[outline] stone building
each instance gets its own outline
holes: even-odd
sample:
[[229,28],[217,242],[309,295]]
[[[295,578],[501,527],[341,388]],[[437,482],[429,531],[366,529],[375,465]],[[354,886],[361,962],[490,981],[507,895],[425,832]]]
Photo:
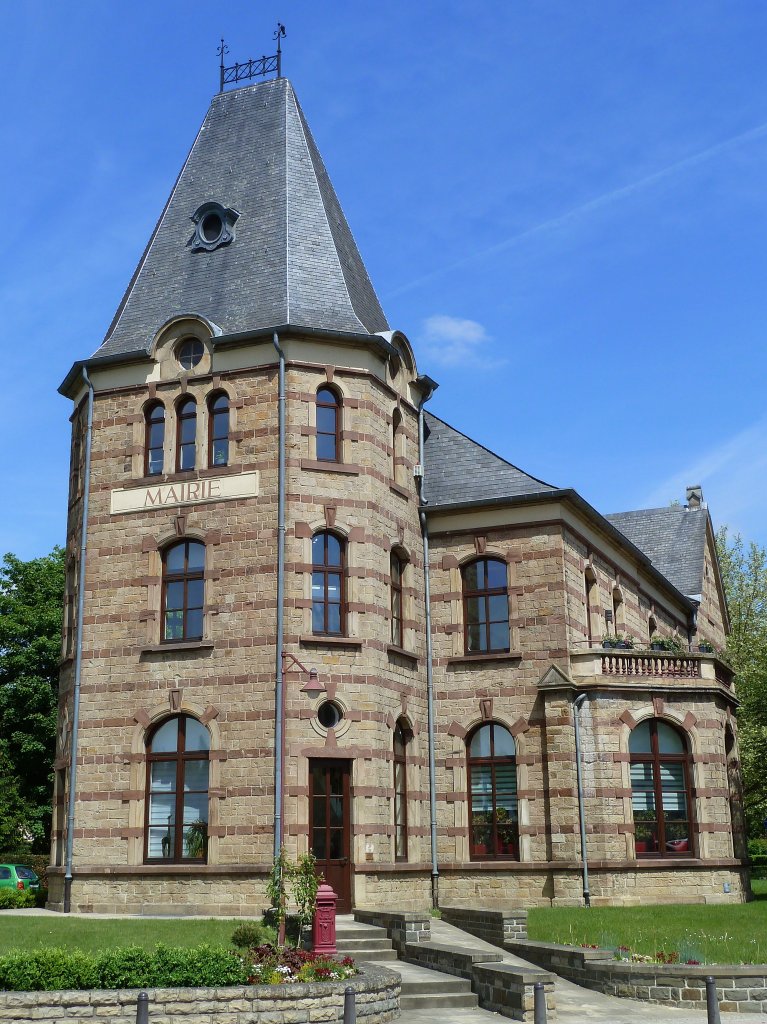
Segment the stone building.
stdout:
[[50,906],[88,911],[254,913],[264,906],[266,880],[280,835],[292,857],[311,848],[343,907],[472,903],[490,897],[529,904],[581,902],[584,884],[578,806],[583,808],[591,901],[743,900],[748,894],[739,806],[735,705],[731,673],[717,655],[728,627],[709,514],[698,487],[688,490],[686,505],[603,517],[574,491],[541,483],[424,410],[436,384],[419,370],[408,338],[388,325],[292,87],[281,78],[216,95],[104,340],[94,355],[73,365],[60,390],[73,403],[67,599],[61,679]]

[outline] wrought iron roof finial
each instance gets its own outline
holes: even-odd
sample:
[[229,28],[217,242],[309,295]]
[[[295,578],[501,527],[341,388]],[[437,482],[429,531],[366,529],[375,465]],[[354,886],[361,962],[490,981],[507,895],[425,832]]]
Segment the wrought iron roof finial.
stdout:
[[219,91],[223,93],[224,85],[225,70],[224,61],[224,55],[229,52],[229,48],[225,43],[224,39],[222,36],[220,46],[217,51],[217,55],[220,55],[220,87]]
[[274,33],[273,36],[277,43],[277,52],[276,56],[277,60],[277,78],[281,78],[281,38],[286,38],[286,33],[285,26],[278,21],[277,24],[277,28]]

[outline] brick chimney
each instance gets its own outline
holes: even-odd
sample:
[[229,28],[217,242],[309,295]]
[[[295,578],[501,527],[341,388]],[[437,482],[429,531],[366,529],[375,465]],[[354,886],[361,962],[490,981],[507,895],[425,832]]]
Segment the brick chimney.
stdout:
[[685,507],[690,510],[696,510],[705,507],[701,485],[693,485],[686,488],[686,502]]

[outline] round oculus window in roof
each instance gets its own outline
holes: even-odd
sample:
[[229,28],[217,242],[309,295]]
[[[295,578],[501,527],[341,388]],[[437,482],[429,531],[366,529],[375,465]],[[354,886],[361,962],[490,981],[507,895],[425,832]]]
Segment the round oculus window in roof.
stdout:
[[195,225],[195,231],[191,244],[192,252],[206,251],[211,252],[232,242],[234,238],[234,226],[239,217],[238,212],[217,202],[211,201],[203,204],[196,210],[191,219]]
[[183,369],[190,370],[197,366],[200,362],[205,352],[205,348],[202,342],[197,339],[187,339],[180,342],[176,352],[176,357]]

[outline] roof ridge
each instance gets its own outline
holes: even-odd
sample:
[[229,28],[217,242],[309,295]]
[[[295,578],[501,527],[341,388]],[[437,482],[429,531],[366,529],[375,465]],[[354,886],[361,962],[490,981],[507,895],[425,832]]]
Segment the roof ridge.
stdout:
[[533,475],[492,450],[485,445],[454,427],[430,411],[425,411],[425,416],[436,420],[477,447],[481,449],[511,468],[538,483],[557,491],[557,487]]

